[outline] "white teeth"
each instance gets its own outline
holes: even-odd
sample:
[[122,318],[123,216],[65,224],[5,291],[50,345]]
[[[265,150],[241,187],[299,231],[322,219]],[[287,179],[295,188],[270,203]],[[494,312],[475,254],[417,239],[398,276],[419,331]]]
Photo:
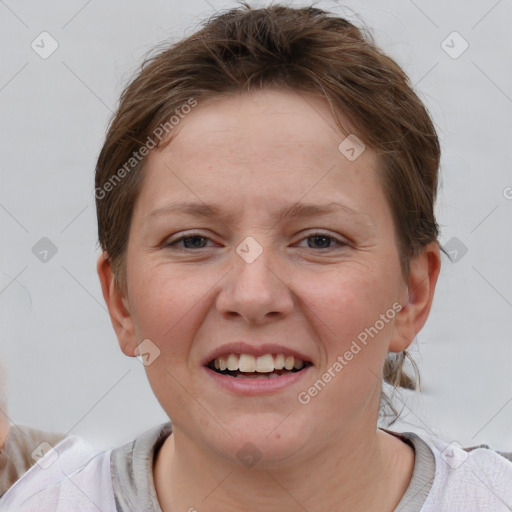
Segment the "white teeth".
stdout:
[[231,371],[235,371],[238,370],[239,361],[238,360],[237,356],[234,354],[230,354],[227,359],[227,369]]
[[285,369],[289,371],[293,369],[299,370],[304,367],[304,361],[293,356],[286,356],[283,354],[267,354],[257,357],[250,354],[244,354],[238,355],[230,352],[230,354],[219,357],[214,360],[214,366],[216,370],[225,371],[223,370],[238,371],[246,373],[263,373],[272,374],[268,377],[276,377],[276,375],[271,373],[276,370],[281,370]]
[[241,354],[239,359],[238,368],[241,372],[255,372],[256,370],[256,363],[255,356],[247,354]]
[[255,370],[260,373],[269,373],[274,371],[274,360],[272,354],[268,354],[261,356],[256,359],[256,366]]
[[287,356],[285,359],[285,361],[284,366],[286,370],[292,370],[294,366],[294,357],[292,356]]
[[274,364],[275,370],[281,370],[284,368],[284,364],[285,358],[283,354],[277,354],[275,358]]

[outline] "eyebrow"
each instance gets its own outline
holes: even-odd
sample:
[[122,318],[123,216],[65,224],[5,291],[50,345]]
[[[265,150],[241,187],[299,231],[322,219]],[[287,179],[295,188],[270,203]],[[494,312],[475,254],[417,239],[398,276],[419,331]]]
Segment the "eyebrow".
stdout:
[[[318,215],[323,215],[340,211],[352,215],[361,215],[368,216],[362,212],[359,212],[342,203],[334,201],[326,204],[303,203],[299,201],[282,209],[277,215],[276,222],[280,222],[286,219],[294,217],[308,217]],[[147,221],[151,217],[176,213],[186,214],[198,217],[211,217],[213,216],[222,217],[222,207],[218,204],[209,204],[201,202],[185,201],[181,202],[174,202],[152,211],[146,216]],[[223,215],[229,219],[234,218],[237,214]]]

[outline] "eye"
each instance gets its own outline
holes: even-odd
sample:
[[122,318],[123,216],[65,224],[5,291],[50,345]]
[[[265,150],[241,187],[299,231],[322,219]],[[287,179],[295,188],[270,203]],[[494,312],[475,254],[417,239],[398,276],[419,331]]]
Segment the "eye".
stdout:
[[[166,244],[166,247],[176,247],[179,249],[201,249],[205,247],[205,242],[211,239],[204,236],[197,233],[189,233],[183,236],[182,236],[175,240]],[[184,246],[178,247],[179,242],[183,242]]]
[[[326,233],[319,232],[317,233],[313,233],[301,240],[301,242],[307,240],[308,248],[319,249],[330,249],[343,247],[348,245],[346,242]],[[211,241],[211,239],[200,234],[191,232],[184,235],[171,242],[164,245],[167,247],[174,247],[178,249],[200,249],[205,248],[208,241]],[[180,242],[184,245],[179,246]]]
[[306,237],[301,240],[308,240],[308,248],[329,249],[336,248],[332,246],[332,241],[338,247],[342,247],[348,245],[347,243],[341,240],[326,233],[313,233]]

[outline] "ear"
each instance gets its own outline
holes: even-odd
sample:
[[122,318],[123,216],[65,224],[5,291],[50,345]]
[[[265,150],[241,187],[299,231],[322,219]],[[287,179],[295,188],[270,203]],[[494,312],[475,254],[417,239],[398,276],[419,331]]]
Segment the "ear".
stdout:
[[389,352],[400,352],[407,349],[426,322],[431,309],[435,288],[439,274],[441,265],[440,251],[438,242],[432,242],[424,248],[421,254],[412,259],[410,263],[410,274],[407,286],[405,303],[395,318],[394,331],[389,346]]
[[126,292],[120,289],[118,285],[115,283],[113,270],[107,253],[103,252],[99,257],[97,263],[97,272],[100,280],[103,296],[107,306],[112,324],[119,342],[120,347],[124,354],[131,357],[135,357],[134,351],[137,345],[134,325]]

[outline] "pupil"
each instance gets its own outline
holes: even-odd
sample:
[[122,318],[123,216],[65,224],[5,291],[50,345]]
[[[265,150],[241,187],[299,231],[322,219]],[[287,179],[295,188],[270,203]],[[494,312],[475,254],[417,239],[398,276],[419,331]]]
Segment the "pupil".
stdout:
[[[183,239],[183,241],[186,248],[195,247],[201,247],[201,242],[204,237],[198,236],[194,236]],[[188,242],[193,241],[192,244]]]
[[[315,240],[315,242],[318,242],[320,239],[320,243],[316,246],[320,245],[321,247],[322,245],[322,241],[327,243],[325,244],[324,242],[323,247],[329,247],[329,243],[330,237],[325,235],[317,235],[309,238]],[[308,247],[313,248],[311,244],[308,245],[310,246]]]

